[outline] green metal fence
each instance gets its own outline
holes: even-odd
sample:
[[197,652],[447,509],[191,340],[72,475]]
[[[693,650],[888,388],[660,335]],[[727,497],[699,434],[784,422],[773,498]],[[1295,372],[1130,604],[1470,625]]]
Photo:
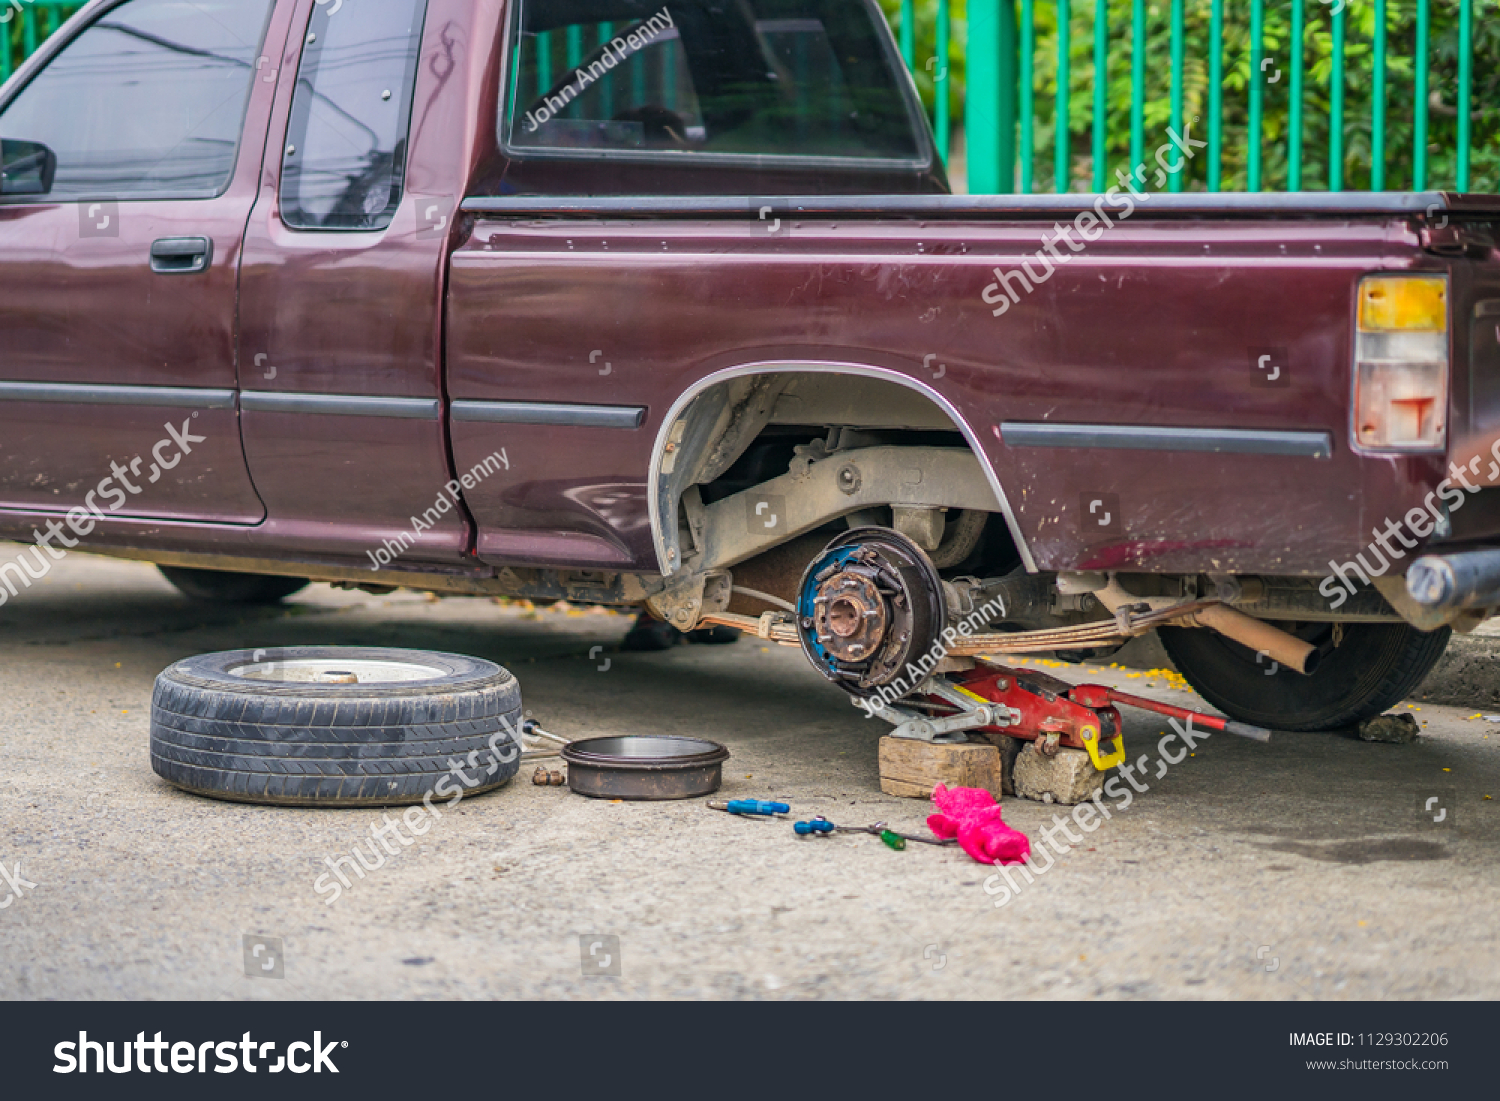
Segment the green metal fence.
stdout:
[[[1495,0],[1063,0],[881,0],[931,112],[943,156],[961,133],[971,193],[1102,190],[1116,181],[1115,171],[1143,164],[1172,131],[1209,142],[1206,149],[1170,178],[1170,190],[1500,189],[1500,17]],[[951,123],[959,104],[963,128]]]
[[[930,111],[945,161],[960,140],[971,193],[1103,190],[1176,133],[1207,141],[1206,149],[1169,179],[1170,190],[1426,189],[1500,191],[1500,0],[881,0]],[[0,0],[0,81],[82,4],[74,0]]]
[[84,5],[77,0],[0,0],[0,81],[7,79],[18,65],[70,16]]

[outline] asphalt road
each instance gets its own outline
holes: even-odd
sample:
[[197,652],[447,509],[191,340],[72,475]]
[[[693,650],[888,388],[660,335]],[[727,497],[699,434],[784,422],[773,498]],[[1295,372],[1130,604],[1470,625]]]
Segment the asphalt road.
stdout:
[[[484,600],[350,594],[315,585],[280,608],[247,612],[189,604],[147,566],[72,555],[0,612],[0,862],[30,884],[0,910],[0,998],[364,999],[387,998],[1259,998],[1494,998],[1500,995],[1500,829],[1500,728],[1465,710],[1416,703],[1424,737],[1409,746],[1366,744],[1345,735],[1278,734],[1268,746],[1216,735],[1176,766],[1147,765],[1148,787],[998,908],[983,884],[992,871],[955,850],[913,845],[900,854],[863,835],[797,840],[787,824],[734,819],[694,803],[604,803],[519,781],[456,806],[430,832],[327,905],[314,880],[381,820],[381,811],[271,810],[180,794],[152,774],[147,751],[152,678],[180,656],[229,648],[310,644],[393,645],[464,652],[500,661],[519,675],[527,709],[565,737],[658,732],[704,735],[730,746],[723,796],[787,799],[798,814],[921,830],[927,805],[879,793],[876,725],[810,672],[797,652],[751,641],[642,655],[614,651],[630,619],[606,612],[528,610]],[[1092,668],[1088,677],[1182,703],[1195,699],[1160,676]],[[1058,809],[1009,798],[1005,818],[1037,841]],[[1126,713],[1129,756],[1152,753],[1163,726],[1138,712]],[[271,938],[257,962],[280,950],[276,978],[246,977],[245,936]],[[606,953],[619,976],[594,974]]]

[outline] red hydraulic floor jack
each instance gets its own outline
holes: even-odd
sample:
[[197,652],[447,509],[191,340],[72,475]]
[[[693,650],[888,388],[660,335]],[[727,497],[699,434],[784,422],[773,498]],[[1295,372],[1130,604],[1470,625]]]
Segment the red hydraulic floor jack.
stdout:
[[974,668],[929,679],[915,695],[874,711],[896,724],[893,736],[930,741],[962,741],[963,732],[971,730],[1038,742],[1043,755],[1052,756],[1059,747],[1086,749],[1096,769],[1103,771],[1125,760],[1121,717],[1116,705],[1123,704],[1186,722],[1189,728],[1234,734],[1262,742],[1270,741],[1270,730],[1135,696],[1098,684],[1072,685],[1039,671],[1014,669],[978,657]]

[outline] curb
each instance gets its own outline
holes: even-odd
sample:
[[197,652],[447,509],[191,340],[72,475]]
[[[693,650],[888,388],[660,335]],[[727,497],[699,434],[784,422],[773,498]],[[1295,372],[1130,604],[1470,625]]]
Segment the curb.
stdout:
[[[1468,708],[1500,709],[1500,636],[1489,634],[1455,635],[1442,658],[1414,694],[1414,698],[1433,703]],[[1153,631],[1128,643],[1105,661],[1139,669],[1176,669]]]

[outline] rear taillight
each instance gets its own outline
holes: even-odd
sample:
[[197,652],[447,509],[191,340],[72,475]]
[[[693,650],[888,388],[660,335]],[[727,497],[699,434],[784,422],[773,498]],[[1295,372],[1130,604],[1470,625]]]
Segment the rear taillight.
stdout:
[[1369,276],[1360,283],[1354,383],[1354,444],[1363,450],[1390,451],[1441,449],[1445,447],[1450,367],[1448,345],[1448,286],[1446,276]]

